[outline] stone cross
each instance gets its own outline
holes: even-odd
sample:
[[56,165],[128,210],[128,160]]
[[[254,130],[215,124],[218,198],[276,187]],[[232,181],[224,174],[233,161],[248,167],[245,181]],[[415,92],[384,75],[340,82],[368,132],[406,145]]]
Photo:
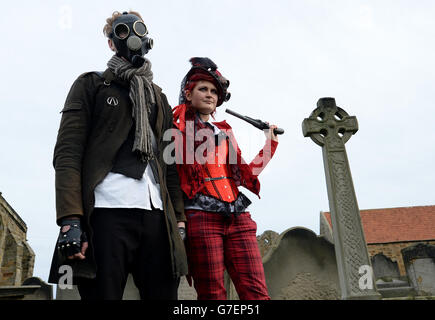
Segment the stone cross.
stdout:
[[350,116],[342,109],[336,106],[335,98],[320,98],[316,108],[311,114],[309,118],[304,119],[302,126],[304,137],[309,137],[322,148],[328,195],[333,231],[334,242],[342,299],[381,299],[380,295],[376,290],[375,282],[364,234],[345,147],[345,144],[358,129],[357,117]]

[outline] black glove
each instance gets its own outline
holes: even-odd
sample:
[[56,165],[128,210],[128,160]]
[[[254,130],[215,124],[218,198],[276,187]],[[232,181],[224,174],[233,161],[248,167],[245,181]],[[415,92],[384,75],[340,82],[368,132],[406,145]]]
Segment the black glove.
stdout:
[[184,227],[179,227],[178,230],[179,228],[179,232],[182,240],[184,241],[186,238],[186,231]]
[[66,258],[75,254],[81,252],[81,246],[82,242],[87,242],[86,234],[81,230],[80,220],[69,219],[67,218],[62,220],[60,233],[58,238],[57,247],[60,253]]

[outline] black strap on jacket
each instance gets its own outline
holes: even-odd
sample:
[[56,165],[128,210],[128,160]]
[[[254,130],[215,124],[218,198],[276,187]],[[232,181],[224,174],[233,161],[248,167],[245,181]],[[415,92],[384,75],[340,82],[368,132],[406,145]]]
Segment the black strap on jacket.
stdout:
[[96,72],[98,73],[96,74],[101,73],[100,78],[101,76],[104,80],[104,84],[108,86],[112,83],[111,82],[115,79],[115,76],[113,72],[108,68],[103,72]]

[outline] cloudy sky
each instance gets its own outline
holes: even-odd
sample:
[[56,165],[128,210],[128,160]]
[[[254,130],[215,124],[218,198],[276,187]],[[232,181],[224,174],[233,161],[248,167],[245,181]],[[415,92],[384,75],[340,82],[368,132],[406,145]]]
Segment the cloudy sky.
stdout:
[[263,132],[225,113],[225,108],[274,123],[285,129],[275,156],[260,177],[262,188],[260,201],[249,191],[244,192],[253,200],[250,210],[258,225],[258,233],[273,230],[280,233],[291,227],[302,226],[319,233],[319,212],[329,210],[321,148],[302,135],[301,123],[315,108],[319,97],[334,97],[339,106],[358,118],[359,130],[346,145],[359,206],[364,209],[427,205],[433,205],[433,185],[435,174],[431,167],[435,160],[433,120],[433,89],[435,82],[435,2],[431,0],[331,0],[213,1],[209,0],[159,1],[17,1],[2,4],[3,15],[0,24],[2,31],[0,57],[2,61],[2,76],[0,82],[0,192],[28,225],[28,240],[36,255],[34,275],[47,280],[51,258],[58,232],[55,218],[53,152],[63,104],[72,82],[83,72],[105,69],[111,53],[102,32],[105,20],[114,11],[135,10],[141,12],[156,46],[148,55],[153,64],[154,81],[163,88],[172,107],[177,104],[181,79],[189,69],[189,57],[208,56],[214,60],[223,74],[231,81],[232,99],[218,109],[217,120],[227,119],[233,127],[246,160],[252,160],[264,142]]

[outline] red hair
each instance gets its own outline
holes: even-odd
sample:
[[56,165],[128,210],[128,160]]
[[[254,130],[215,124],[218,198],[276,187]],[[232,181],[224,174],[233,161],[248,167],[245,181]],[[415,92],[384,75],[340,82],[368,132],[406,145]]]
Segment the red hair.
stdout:
[[187,91],[191,91],[195,88],[196,84],[200,81],[208,81],[213,83],[216,87],[216,88],[220,88],[219,87],[216,82],[216,81],[217,80],[207,73],[199,71],[198,71],[190,77],[186,83],[184,90]]

